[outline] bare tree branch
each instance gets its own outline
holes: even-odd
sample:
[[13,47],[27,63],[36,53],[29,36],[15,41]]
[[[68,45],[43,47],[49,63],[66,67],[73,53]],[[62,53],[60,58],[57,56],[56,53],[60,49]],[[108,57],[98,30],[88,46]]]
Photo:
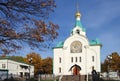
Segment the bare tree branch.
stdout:
[[50,45],[46,45],[45,42],[53,41],[58,35],[57,30],[59,27],[59,26],[51,22],[52,21],[48,22],[42,21],[46,18],[47,19],[49,15],[49,13],[53,12],[55,7],[56,7],[55,2],[54,0],[1,0],[0,3],[0,52],[6,54],[11,53],[9,52],[14,52],[22,47],[23,45],[20,44],[27,44],[32,47],[40,48],[44,48],[40,46],[42,46],[46,47]]

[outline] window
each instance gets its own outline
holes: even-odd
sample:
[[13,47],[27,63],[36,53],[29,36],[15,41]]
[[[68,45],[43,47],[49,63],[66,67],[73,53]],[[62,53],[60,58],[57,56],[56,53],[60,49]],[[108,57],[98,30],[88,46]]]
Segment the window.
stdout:
[[92,62],[94,62],[94,56],[92,56]]
[[77,61],[77,56],[75,59],[76,63]]
[[79,62],[81,62],[81,57],[79,57]]
[[71,61],[73,64],[73,57],[71,57]]
[[80,31],[78,30],[76,30],[77,34],[80,34]]
[[59,67],[59,73],[61,73],[61,67]]
[[2,68],[6,68],[6,65],[4,64],[2,64]]
[[61,63],[61,56],[59,59],[59,63]]

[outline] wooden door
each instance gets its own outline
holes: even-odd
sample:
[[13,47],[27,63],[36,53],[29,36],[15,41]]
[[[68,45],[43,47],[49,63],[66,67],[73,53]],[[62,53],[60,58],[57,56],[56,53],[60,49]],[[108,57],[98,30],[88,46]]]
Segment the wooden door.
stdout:
[[73,75],[79,75],[80,73],[79,74],[80,70],[79,68],[75,66],[73,69]]

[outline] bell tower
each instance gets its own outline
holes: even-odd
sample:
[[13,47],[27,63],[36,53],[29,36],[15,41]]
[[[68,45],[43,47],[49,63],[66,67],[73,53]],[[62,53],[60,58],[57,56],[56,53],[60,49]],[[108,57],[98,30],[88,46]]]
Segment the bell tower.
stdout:
[[75,17],[76,18],[75,25],[71,33],[71,35],[75,35],[76,34],[86,36],[86,34],[85,27],[84,29],[80,20],[81,18],[81,13],[79,11],[78,4],[77,7]]

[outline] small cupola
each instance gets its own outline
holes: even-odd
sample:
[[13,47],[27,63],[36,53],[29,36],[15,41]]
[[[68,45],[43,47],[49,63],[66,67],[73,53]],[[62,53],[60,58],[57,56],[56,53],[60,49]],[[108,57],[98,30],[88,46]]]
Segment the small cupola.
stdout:
[[75,26],[72,31],[71,34],[72,35],[76,34],[80,35],[84,35],[85,36],[86,35],[85,28],[84,29],[80,20],[81,16],[81,15],[79,11],[77,11],[75,15],[76,20],[75,25]]

